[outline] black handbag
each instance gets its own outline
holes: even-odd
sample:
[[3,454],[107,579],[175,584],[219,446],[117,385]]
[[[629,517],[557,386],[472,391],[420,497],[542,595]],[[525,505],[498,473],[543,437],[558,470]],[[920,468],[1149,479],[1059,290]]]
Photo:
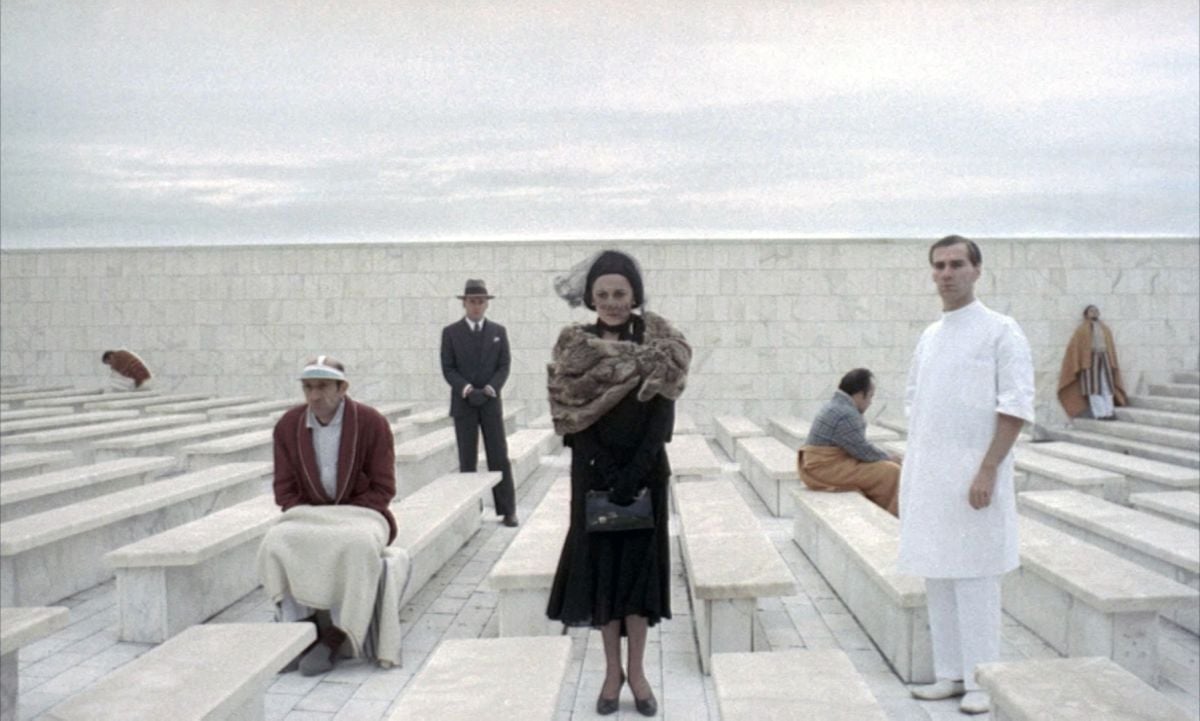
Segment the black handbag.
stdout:
[[651,495],[648,489],[643,489],[634,500],[632,504],[624,506],[613,503],[608,497],[609,491],[587,491],[585,498],[586,531],[590,533],[651,529],[655,526]]

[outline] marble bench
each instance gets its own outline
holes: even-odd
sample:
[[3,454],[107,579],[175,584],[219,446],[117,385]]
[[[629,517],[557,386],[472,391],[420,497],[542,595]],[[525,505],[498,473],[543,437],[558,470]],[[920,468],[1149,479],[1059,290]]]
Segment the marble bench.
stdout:
[[1119,502],[1128,496],[1125,477],[1121,474],[1038,452],[1034,444],[1023,444],[1014,448],[1014,468],[1021,473],[1014,477],[1017,491],[1040,491],[1073,490],[1093,496]]
[[20,648],[66,626],[70,612],[64,607],[9,607],[0,609],[0,721],[16,721],[19,703],[18,653]]
[[[232,462],[245,462],[263,460],[273,460],[273,442],[274,424],[278,419],[272,418],[266,427],[182,446],[177,453],[183,456],[185,467],[189,470],[197,470]],[[416,426],[400,422],[392,424],[393,442],[397,445],[416,436]]]
[[[458,454],[455,430],[452,426],[446,426],[395,445],[397,498],[401,498],[419,489],[443,474],[458,467]],[[505,426],[511,428],[519,409],[518,405],[504,412]]]
[[540,429],[544,429],[546,428],[553,429],[553,422],[550,413],[548,412],[538,416],[528,423],[528,428]]
[[92,443],[94,458],[99,461],[138,455],[169,456],[180,456],[182,447],[211,438],[230,435],[254,429],[270,427],[274,425],[268,417],[237,418],[197,423],[116,437],[105,438]]
[[0,394],[0,401],[7,403],[14,409],[28,407],[44,407],[37,404],[30,405],[31,402],[52,398],[86,395],[98,397],[104,393],[104,389],[100,388],[84,390],[69,387],[55,390],[40,390]]
[[255,561],[261,539],[281,514],[272,494],[261,494],[248,500],[109,552],[103,560],[116,574],[116,603],[119,613],[118,634],[123,642],[160,643],[193,624],[201,623],[252,591],[260,584]]
[[552,721],[558,717],[559,698],[571,660],[571,639],[565,636],[550,637],[520,637],[489,639],[452,639],[442,641],[429,656],[425,664],[401,694],[388,717],[389,721],[411,721],[417,719],[437,719],[441,721]]
[[178,468],[178,461],[171,457],[141,457],[119,459],[45,473],[16,480],[0,485],[0,522],[5,522],[144,484]]
[[743,475],[772,514],[778,517],[789,517],[794,512],[791,491],[801,487],[797,464],[797,452],[771,436],[752,436],[740,438],[736,441],[736,459]]
[[26,420],[38,418],[44,418],[59,415],[64,415],[71,414],[72,410],[68,408],[46,407],[40,408],[6,410],[0,410],[0,425],[6,424],[12,421]]
[[757,425],[744,416],[728,415],[718,415],[713,418],[714,434],[716,441],[731,460],[736,458],[736,441],[740,438],[765,435],[763,430]]
[[7,522],[0,538],[0,606],[49,604],[103,582],[113,575],[103,562],[104,554],[126,544],[182,524],[265,492],[272,469],[271,462],[229,465],[173,477]]
[[1163,491],[1130,494],[1129,500],[1133,507],[1148,513],[1194,528],[1200,528],[1200,493],[1185,491]]
[[[1140,566],[1195,589],[1200,589],[1200,531],[1132,509],[1074,491],[1021,492],[1018,497],[1019,506],[1024,515],[1113,553]],[[1200,606],[1168,617],[1193,633],[1200,633]]]
[[207,414],[210,420],[220,420],[248,416],[267,416],[276,411],[284,411],[301,404],[301,401],[293,398],[284,400],[269,400],[229,406],[224,406],[208,409]]
[[724,467],[703,436],[692,434],[680,434],[673,436],[667,447],[673,482],[683,482],[697,480],[713,480],[720,476]]
[[137,394],[123,393],[119,394],[107,394],[97,399],[83,404],[83,410],[112,410],[141,409],[148,406],[210,399],[210,395],[196,393],[184,394],[172,394],[164,395],[136,393]]
[[[1050,455],[1122,474],[1126,479],[1126,489],[1128,493],[1156,491],[1200,490],[1200,470],[1154,460],[1136,457],[1102,449],[1068,442],[1057,441],[1032,444],[1032,449],[1043,454]],[[1109,499],[1126,504],[1126,499]]]
[[673,435],[700,435],[700,431],[693,418],[690,414],[676,411],[675,416],[673,430]]
[[182,446],[178,451],[187,470],[193,471],[233,462],[273,461],[273,427],[258,429]]
[[56,450],[54,451],[36,451],[20,453],[5,453],[0,456],[0,482],[14,480],[66,467],[75,461],[74,454],[70,451]]
[[415,426],[417,435],[425,435],[437,430],[445,428],[453,428],[453,422],[446,407],[437,407],[414,412],[403,419]]
[[976,679],[992,698],[992,721],[1033,721],[1043,719],[1058,721],[1142,720],[1147,721],[1187,721],[1192,717],[1151,686],[1107,658],[1092,657],[1039,659],[981,664],[976,671]]
[[498,634],[502,637],[552,635],[562,634],[562,623],[547,619],[546,612],[550,590],[569,525],[571,485],[569,476],[562,476],[555,479],[533,513],[523,521],[518,532],[488,573],[487,585],[497,593]]
[[884,429],[894,431],[899,437],[904,438],[907,434],[907,423],[906,419],[892,416],[876,416],[872,422],[872,424]]
[[845,652],[835,649],[821,650],[793,650],[764,653],[715,653],[712,657],[712,678],[721,721],[761,721],[765,719],[811,719],[857,721],[887,721],[887,715]]
[[[777,439],[789,448],[795,451],[805,445],[811,428],[811,421],[795,416],[776,416],[768,419],[768,434]],[[875,443],[899,439],[900,435],[892,430],[868,424],[865,431],[865,436],[868,441]]]
[[[27,408],[44,407],[57,407],[68,408],[75,412],[82,411],[85,404],[96,401],[99,396],[99,392],[86,392],[73,395],[58,395],[27,400],[23,406]],[[144,395],[155,396],[159,395],[157,391],[148,390],[137,392]]]
[[1020,517],[1021,566],[1003,577],[1003,609],[1061,654],[1069,656],[1103,656],[1111,659],[1144,680],[1153,683],[1158,670],[1159,616],[1169,616],[1174,612],[1194,612],[1200,605],[1200,592],[1139,566],[1112,553],[1026,517]]
[[25,433],[0,438],[0,445],[6,453],[30,452],[44,450],[68,450],[72,452],[76,461],[82,463],[91,463],[93,456],[93,443],[100,439],[127,435],[151,430],[204,422],[207,418],[202,414],[180,414],[148,417]]
[[266,688],[275,681],[277,672],[316,639],[315,625],[308,623],[225,623],[194,626],[111,672],[86,689],[51,708],[41,719],[54,721],[207,721],[215,719],[260,720],[265,717]]
[[858,493],[827,493],[804,489],[794,491],[795,513],[793,539],[857,619],[901,680],[907,683],[933,682],[933,671],[924,580],[918,577],[902,574],[896,570],[899,544],[899,525],[896,519]]
[[408,553],[410,565],[408,585],[401,598],[401,603],[406,603],[481,527],[481,503],[483,497],[490,497],[490,488],[500,481],[500,472],[486,472],[472,473],[449,473],[391,505],[390,509],[397,520],[397,536],[391,546],[404,549]]
[[675,490],[679,515],[679,540],[692,606],[702,671],[709,674],[711,655],[715,653],[760,650],[767,647],[766,640],[757,636],[755,617],[758,598],[794,595],[797,591],[795,578],[737,490],[728,481],[700,481],[678,485]]
[[[543,456],[548,455],[561,448],[561,438],[550,429],[519,429],[508,434],[506,438],[514,485],[518,489],[539,467]],[[482,440],[476,468],[486,469],[486,455],[482,448]],[[485,496],[484,503],[487,508],[494,508],[494,500],[490,493]]]
[[398,401],[376,404],[368,404],[391,422],[394,422],[411,415],[417,409],[417,404],[412,402]]
[[262,397],[254,396],[235,396],[237,397],[212,398],[200,400],[149,405],[143,409],[146,414],[151,414],[206,413],[216,408],[242,405],[262,401]]
[[118,420],[124,420],[138,417],[139,413],[134,410],[122,410],[118,411],[101,411],[78,413],[69,413],[38,418],[14,421],[6,421],[0,425],[0,435],[4,436],[46,429],[62,428],[79,425]]

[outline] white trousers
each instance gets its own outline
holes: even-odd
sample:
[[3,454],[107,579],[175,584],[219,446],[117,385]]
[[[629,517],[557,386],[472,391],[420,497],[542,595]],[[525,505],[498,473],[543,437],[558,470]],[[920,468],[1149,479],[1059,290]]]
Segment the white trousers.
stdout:
[[999,661],[1001,621],[1001,576],[990,576],[974,578],[925,578],[935,675],[937,679],[962,680],[967,690],[976,690],[980,688],[975,679],[975,669],[978,664]]
[[1088,395],[1089,404],[1091,412],[1094,418],[1101,418],[1113,415],[1114,411],[1114,402],[1112,392],[1105,374],[1099,373],[1099,378],[1101,394]]

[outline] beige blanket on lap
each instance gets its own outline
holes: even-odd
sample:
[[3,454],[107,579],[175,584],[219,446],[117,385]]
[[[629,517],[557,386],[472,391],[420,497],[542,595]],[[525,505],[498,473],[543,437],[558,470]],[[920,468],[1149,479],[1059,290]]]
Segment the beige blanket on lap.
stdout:
[[382,565],[381,555],[388,539],[389,529],[386,519],[374,510],[349,505],[321,506],[300,505],[287,510],[266,535],[259,550],[257,561],[259,578],[272,602],[279,603],[289,593],[296,602],[312,608],[329,610],[336,626],[346,633],[355,656],[359,656],[374,612]]

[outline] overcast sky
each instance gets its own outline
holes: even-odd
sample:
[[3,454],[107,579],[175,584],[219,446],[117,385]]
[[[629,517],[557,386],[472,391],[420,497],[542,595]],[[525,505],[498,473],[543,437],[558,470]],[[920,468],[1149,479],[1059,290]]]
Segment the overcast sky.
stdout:
[[170,0],[1,1],[0,30],[0,243],[3,247],[566,237],[846,236],[1035,235],[1197,235],[1200,231],[1200,16],[1197,1],[895,2],[549,2]]

